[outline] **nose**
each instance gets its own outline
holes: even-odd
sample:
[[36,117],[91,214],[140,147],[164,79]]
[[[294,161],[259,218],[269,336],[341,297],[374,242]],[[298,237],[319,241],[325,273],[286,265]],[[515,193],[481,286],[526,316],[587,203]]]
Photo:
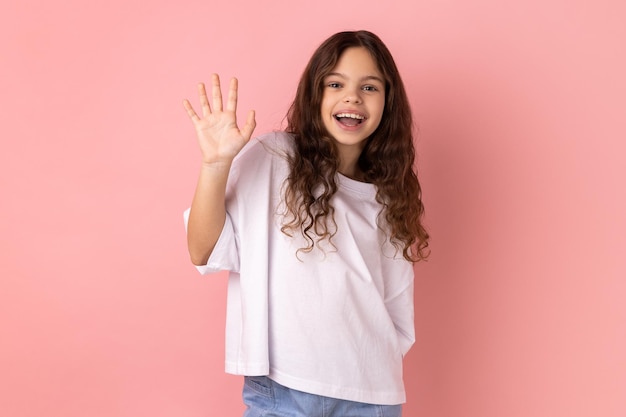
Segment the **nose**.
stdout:
[[346,103],[361,103],[362,100],[360,94],[360,89],[356,88],[349,88],[345,90],[345,95],[343,101]]

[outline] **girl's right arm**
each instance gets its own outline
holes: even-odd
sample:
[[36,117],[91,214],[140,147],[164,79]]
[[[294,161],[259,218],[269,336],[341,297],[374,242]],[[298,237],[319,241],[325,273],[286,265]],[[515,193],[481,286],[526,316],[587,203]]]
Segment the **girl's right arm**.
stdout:
[[219,76],[213,73],[212,80],[212,109],[209,103],[204,84],[198,86],[202,117],[198,116],[188,100],[184,100],[183,104],[195,128],[202,155],[202,163],[199,177],[192,203],[187,228],[188,248],[192,263],[199,266],[206,264],[221,233],[226,218],[225,201],[226,184],[232,161],[250,139],[256,125],[254,111],[249,112],[245,125],[239,130],[236,119],[238,84],[234,77],[231,81],[225,110],[223,107]]

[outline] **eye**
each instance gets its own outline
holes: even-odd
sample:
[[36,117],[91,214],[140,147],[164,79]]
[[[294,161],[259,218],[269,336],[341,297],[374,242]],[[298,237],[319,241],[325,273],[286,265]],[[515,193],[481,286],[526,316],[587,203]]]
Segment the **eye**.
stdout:
[[341,87],[341,84],[337,82],[328,82],[327,85],[330,88],[336,89]]
[[367,85],[362,87],[363,90],[369,92],[373,92],[378,91],[378,88],[376,86],[372,85]]

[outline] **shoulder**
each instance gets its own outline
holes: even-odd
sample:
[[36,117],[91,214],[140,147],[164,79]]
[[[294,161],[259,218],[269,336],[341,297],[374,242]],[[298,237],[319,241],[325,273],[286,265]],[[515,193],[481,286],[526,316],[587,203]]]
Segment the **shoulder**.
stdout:
[[264,178],[283,176],[288,175],[290,156],[294,147],[293,142],[293,138],[289,133],[279,131],[264,134],[254,138],[244,147],[236,157],[231,168],[230,178],[232,182],[236,182],[240,183],[244,181],[252,184],[256,184]]
[[294,148],[294,140],[292,135],[286,132],[278,131],[273,132],[269,132],[251,139],[245,147],[241,151],[237,157],[240,158],[249,154],[256,155],[265,153],[269,154],[276,153],[291,153]]
[[249,162],[253,159],[255,160],[259,159],[279,157],[284,158],[292,154],[294,147],[294,140],[292,135],[283,131],[273,131],[254,138],[247,144],[237,156],[235,160],[244,160]]

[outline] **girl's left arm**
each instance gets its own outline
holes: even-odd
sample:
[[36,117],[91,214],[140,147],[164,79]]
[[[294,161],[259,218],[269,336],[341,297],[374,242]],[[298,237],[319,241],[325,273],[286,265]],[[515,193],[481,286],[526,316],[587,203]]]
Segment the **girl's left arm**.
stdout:
[[395,328],[398,340],[399,347],[404,357],[415,341],[414,314],[414,285],[412,279],[410,285],[400,293],[385,301],[386,306]]

